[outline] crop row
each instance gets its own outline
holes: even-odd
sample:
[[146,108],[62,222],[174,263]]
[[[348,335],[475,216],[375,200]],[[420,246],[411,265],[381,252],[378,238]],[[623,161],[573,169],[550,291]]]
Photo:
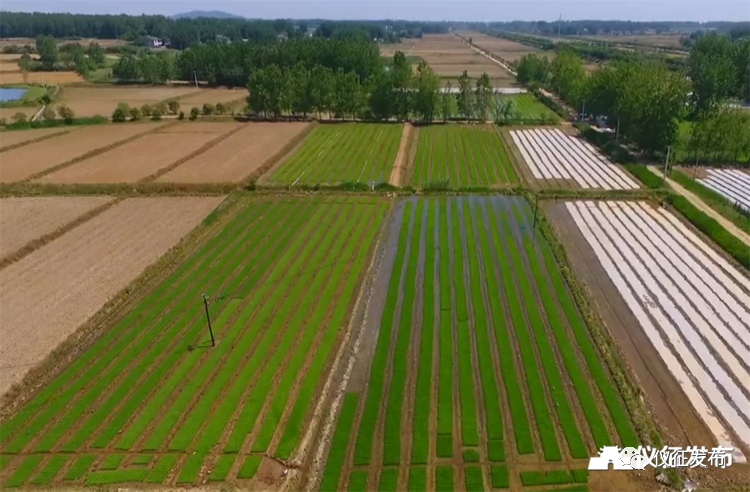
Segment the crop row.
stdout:
[[518,178],[500,138],[496,131],[490,127],[475,127],[455,125],[423,127],[420,131],[419,142],[415,160],[414,183],[417,187],[424,188],[433,183],[448,181],[452,187],[493,186],[504,184],[514,184],[518,182]]
[[543,120],[558,121],[559,117],[551,110],[535,98],[533,94],[525,93],[527,94],[503,95],[495,98],[492,105],[494,115],[495,108],[503,104],[510,103],[512,108],[511,119],[534,120]]
[[[207,462],[214,468],[209,480],[223,480],[231,472],[235,459],[210,456],[225,435],[226,451],[271,452],[288,458],[297,446],[319,381],[344,320],[386,205],[351,198],[340,204],[314,198],[303,202],[253,202],[181,268],[124,318],[81,358],[89,363],[85,368],[76,364],[45,388],[4,427],[2,455],[30,450],[40,453],[75,452],[82,450],[143,450],[190,454],[178,476],[177,483],[193,483]],[[149,481],[142,470],[111,470],[119,472],[100,477],[90,472],[86,482]],[[220,343],[210,348],[200,294],[204,289],[214,294],[211,306],[214,332]],[[30,457],[21,463],[10,481],[17,484],[19,477]],[[328,253],[339,259],[333,263],[326,261]],[[56,474],[48,472],[50,482]],[[100,463],[95,470],[105,471]]]
[[389,181],[398,149],[403,126],[382,124],[342,124],[338,125],[320,125],[305,140],[301,148],[270,177],[270,182],[288,184],[331,184],[345,182],[379,183]]

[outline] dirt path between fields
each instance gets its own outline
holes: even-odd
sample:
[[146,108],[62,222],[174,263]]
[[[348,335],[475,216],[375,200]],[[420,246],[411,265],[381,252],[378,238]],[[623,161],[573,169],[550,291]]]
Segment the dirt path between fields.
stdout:
[[[682,195],[689,200],[692,204],[715,220],[727,230],[731,234],[750,247],[750,236],[739,228],[733,223],[717,212],[708,205],[699,197],[676,182],[667,177],[666,181],[674,190]],[[661,178],[663,177],[663,173],[656,166],[648,166],[649,170]]]
[[401,138],[393,169],[389,181],[392,186],[402,186],[406,175],[406,170],[408,165],[408,161],[411,138],[413,127],[411,123],[405,123],[403,127]]

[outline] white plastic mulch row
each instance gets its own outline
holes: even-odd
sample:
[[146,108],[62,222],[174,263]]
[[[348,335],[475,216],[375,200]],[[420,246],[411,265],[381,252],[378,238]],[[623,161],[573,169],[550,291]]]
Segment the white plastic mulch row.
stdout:
[[611,163],[592,146],[585,141],[565,134],[558,129],[532,129],[509,132],[513,140],[536,179],[564,179],[573,180],[585,189],[637,189],[639,185],[623,171]]
[[723,195],[729,199],[734,203],[738,203],[750,211],[750,175],[739,170],[727,169],[708,169],[708,178],[699,180],[703,185]]
[[750,280],[719,256],[665,209],[656,210],[644,204],[627,202],[571,202],[566,205],[572,217],[657,351],[720,444],[733,447],[724,421],[746,445],[750,444]]

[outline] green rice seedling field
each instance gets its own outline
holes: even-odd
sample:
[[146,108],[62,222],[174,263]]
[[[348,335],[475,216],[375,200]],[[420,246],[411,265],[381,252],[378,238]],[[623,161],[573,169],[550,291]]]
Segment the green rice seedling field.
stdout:
[[389,181],[398,150],[404,125],[390,124],[331,124],[318,126],[307,137],[299,150],[270,175],[268,179],[269,184],[294,185],[337,184],[347,182],[359,182],[369,184],[375,184]]
[[[243,198],[216,228],[217,232],[197,245],[194,253],[123,315],[115,317],[102,336],[12,415],[0,427],[1,485],[5,488],[39,485],[51,488],[145,483],[166,486],[245,481],[278,461],[292,459],[307,431],[316,427],[313,411],[343,328],[347,325],[379,231],[392,203],[385,197],[318,196],[309,198]],[[212,347],[202,296],[207,293],[215,343]],[[356,399],[347,406],[356,410]]]
[[559,121],[559,116],[553,111],[542,103],[532,94],[526,93],[527,94],[497,95],[493,100],[493,109],[507,102],[511,103],[512,110],[511,119],[532,120],[541,120],[553,122]]
[[[378,282],[374,287],[360,340],[370,340],[371,347],[360,349],[369,377],[347,385],[318,490],[485,490],[580,482],[577,490],[586,490],[588,458],[606,445],[638,445],[634,428],[568,289],[549,244],[533,227],[533,210],[523,198],[493,196],[408,198],[396,202],[376,265]],[[536,472],[520,467],[518,463],[539,463]]]
[[420,129],[418,147],[414,163],[413,185],[418,188],[424,188],[447,182],[449,187],[497,187],[517,184],[519,180],[517,173],[510,161],[507,150],[495,129],[490,125],[470,126],[449,124],[423,127]]

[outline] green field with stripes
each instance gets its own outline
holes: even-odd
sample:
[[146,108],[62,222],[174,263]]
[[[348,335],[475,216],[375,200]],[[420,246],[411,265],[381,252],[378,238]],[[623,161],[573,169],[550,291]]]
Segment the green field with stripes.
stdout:
[[[314,426],[315,405],[359,291],[375,240],[392,204],[386,198],[320,196],[309,198],[242,198],[238,206],[216,220],[222,221],[185,261],[127,312],[115,317],[102,336],[48,384],[41,388],[0,427],[0,484],[5,488],[39,485],[51,488],[138,483],[168,486],[250,480],[265,468],[295,458],[306,435]],[[207,293],[216,345],[211,345],[202,296]]]
[[519,179],[497,130],[491,126],[480,125],[472,126],[450,124],[420,127],[418,145],[413,167],[413,186],[422,189],[432,186],[459,188],[508,186],[518,184]]
[[325,124],[315,128],[296,152],[268,177],[269,184],[292,185],[306,185],[352,183],[357,182],[368,184],[387,183],[390,179],[404,126],[397,124]]
[[550,246],[533,227],[533,209],[522,198],[476,197],[409,198],[398,201],[390,220],[382,258],[377,265],[377,279],[360,339],[373,340],[370,350],[361,349],[353,368],[363,369],[364,377],[352,378],[335,409],[339,414],[318,490],[395,491],[523,489],[532,486],[552,490],[588,490],[588,458],[606,445],[637,446],[635,430],[561,273]]

